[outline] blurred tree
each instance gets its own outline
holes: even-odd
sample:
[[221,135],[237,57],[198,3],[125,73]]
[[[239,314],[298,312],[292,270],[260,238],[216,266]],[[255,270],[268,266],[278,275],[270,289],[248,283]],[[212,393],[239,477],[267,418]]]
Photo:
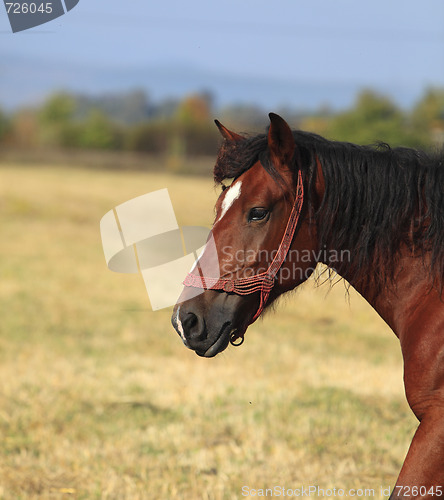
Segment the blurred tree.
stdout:
[[98,101],[98,104],[104,113],[115,121],[125,124],[131,124],[140,123],[148,119],[151,113],[151,108],[147,94],[142,90],[134,90],[120,95],[111,95],[105,96]]
[[208,124],[211,119],[211,96],[208,94],[196,94],[185,98],[179,105],[176,114],[176,120],[183,125],[187,126],[199,124]]
[[176,115],[177,110],[180,104],[180,101],[174,98],[167,98],[162,101],[158,104],[153,107],[152,115],[152,119],[159,120],[172,120]]
[[413,109],[411,118],[415,133],[419,137],[424,144],[429,145],[433,144],[442,145],[444,142],[444,89],[439,89],[435,88],[427,90],[422,98]]
[[409,146],[417,146],[421,144],[419,138],[415,137],[408,123],[407,116],[388,98],[369,90],[365,90],[359,94],[354,108],[346,112],[337,114],[330,122],[328,129],[328,135],[337,140],[342,140],[359,144],[370,144],[382,141],[394,146],[398,145]]
[[92,149],[117,149],[121,146],[122,138],[119,130],[103,112],[98,109],[92,109],[87,119],[81,125],[78,130],[79,132],[79,146],[83,148]]
[[99,95],[94,97],[83,95],[77,95],[73,97],[75,104],[75,111],[74,116],[75,120],[80,121],[87,119],[91,109],[99,109],[114,122],[124,125],[130,125],[143,122],[149,118],[153,112],[153,108],[149,101],[148,97],[144,90],[135,90],[124,93]]
[[300,119],[300,128],[303,130],[307,130],[313,132],[322,136],[327,136],[329,132],[330,123],[332,118],[332,114],[326,115],[328,114],[323,115],[320,111],[319,113],[305,116]]
[[214,155],[217,151],[220,141],[220,136],[216,128],[212,122],[212,97],[210,93],[202,93],[186,97],[178,106],[176,112],[170,133],[171,138],[169,142],[168,151],[171,168],[174,170],[184,156],[209,155]]
[[[130,150],[166,155],[171,168],[181,170],[186,156],[215,155],[221,142],[220,135],[213,123],[213,96],[207,92],[190,95],[182,100],[168,99],[156,105],[151,104],[144,91],[134,91],[122,94],[93,97],[72,95],[62,92],[51,95],[37,111],[22,110],[9,117],[0,111],[0,142],[23,147],[43,146],[69,148],[119,149],[123,147]],[[293,128],[300,127],[334,139],[364,144],[369,144],[382,141],[394,146],[399,145],[426,148],[444,142],[444,89],[429,89],[410,113],[402,111],[387,97],[367,89],[359,94],[353,107],[345,112],[335,114],[328,107],[315,113],[302,113],[286,108],[281,111]],[[264,132],[268,124],[266,114],[260,107],[248,105],[236,105],[219,110],[217,118],[235,131]]]
[[72,118],[74,110],[74,101],[73,97],[65,93],[56,93],[48,98],[40,110],[40,118],[43,123],[63,123],[70,120]]
[[[244,131],[251,133],[255,131],[259,133],[263,133],[268,125],[269,121],[266,114],[259,106],[251,105],[238,104],[225,107],[218,114],[218,119],[229,128],[237,131],[241,133]],[[287,118],[286,112],[281,114]]]
[[125,140],[125,148],[134,151],[146,152],[153,154],[165,154],[167,150],[168,146],[170,123],[163,121],[157,122],[147,122],[133,126],[127,129]]
[[33,148],[39,145],[39,141],[38,132],[39,128],[38,119],[34,111],[24,109],[16,113],[11,120],[10,133],[10,144],[21,149]]
[[188,127],[183,130],[181,135],[183,140],[184,148],[182,152],[183,153],[189,156],[194,156],[207,155],[212,156],[216,155],[221,143],[221,138],[216,126],[210,122],[202,124]]
[[75,107],[75,101],[71,95],[64,93],[56,93],[48,98],[40,109],[38,114],[39,126],[39,142],[43,145],[53,147],[62,147],[70,145],[74,141],[71,137],[73,118]]
[[4,143],[6,139],[7,135],[10,130],[10,120],[8,116],[1,110],[0,111],[0,143]]

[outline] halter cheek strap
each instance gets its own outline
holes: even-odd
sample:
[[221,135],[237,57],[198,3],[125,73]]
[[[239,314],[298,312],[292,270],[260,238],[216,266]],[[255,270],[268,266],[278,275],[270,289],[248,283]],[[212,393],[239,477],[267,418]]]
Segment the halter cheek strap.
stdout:
[[[217,290],[221,290],[228,293],[234,293],[240,295],[247,295],[260,291],[260,301],[258,309],[249,324],[252,324],[260,315],[264,309],[269,297],[270,293],[274,286],[276,275],[283,264],[290,248],[302,209],[304,196],[303,184],[301,171],[299,169],[296,196],[287,224],[284,234],[276,254],[268,269],[264,272],[250,277],[236,279],[222,278],[216,278],[188,273],[183,283],[185,286],[206,289]],[[230,338],[230,342],[234,345],[240,345],[243,341],[243,334],[239,335],[234,332]],[[238,343],[234,344],[238,339],[242,339]]]

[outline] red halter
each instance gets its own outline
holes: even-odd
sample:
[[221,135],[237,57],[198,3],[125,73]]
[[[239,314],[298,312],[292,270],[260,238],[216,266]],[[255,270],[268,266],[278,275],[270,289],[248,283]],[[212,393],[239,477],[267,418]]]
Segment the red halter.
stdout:
[[[183,283],[185,286],[205,289],[222,290],[228,293],[235,293],[239,295],[247,295],[255,292],[260,291],[260,303],[257,311],[250,323],[251,324],[259,317],[265,307],[272,289],[275,283],[275,277],[284,262],[290,248],[302,209],[304,194],[303,184],[301,171],[299,170],[295,201],[290,214],[284,234],[276,254],[268,269],[264,272],[250,277],[235,279],[207,277],[188,273]],[[239,335],[234,332],[230,338],[230,342],[234,345],[240,345],[243,341],[243,334]],[[233,343],[238,339],[242,339],[238,344]]]

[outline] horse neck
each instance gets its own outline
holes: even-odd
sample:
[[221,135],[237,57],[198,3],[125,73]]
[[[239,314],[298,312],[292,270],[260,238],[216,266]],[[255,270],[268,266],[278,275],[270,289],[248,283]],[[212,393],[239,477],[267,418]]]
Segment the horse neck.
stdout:
[[[349,283],[368,302],[391,328],[398,337],[402,336],[409,326],[410,314],[427,298],[440,301],[438,288],[434,284],[426,268],[428,259],[413,256],[408,248],[402,248],[399,253],[399,258],[393,273],[393,278],[388,278],[382,286],[376,283],[371,279],[364,281],[351,279]],[[370,269],[365,272],[372,276],[379,270]],[[342,275],[347,279],[346,270]]]
[[[375,280],[376,273],[385,272],[380,269],[362,269],[358,276],[350,270],[347,259],[339,259],[334,265],[328,258],[332,255],[341,255],[344,249],[330,248],[318,249],[321,262],[331,267],[355,289],[376,311],[399,337],[407,327],[408,312],[417,307],[419,297],[431,296],[437,300],[443,300],[428,271],[430,269],[429,254],[422,258],[412,255],[411,251],[406,247],[400,249],[399,256],[395,267],[382,285]],[[317,164],[311,184],[311,212],[315,213],[319,208],[325,192],[325,182],[320,161],[316,159]]]

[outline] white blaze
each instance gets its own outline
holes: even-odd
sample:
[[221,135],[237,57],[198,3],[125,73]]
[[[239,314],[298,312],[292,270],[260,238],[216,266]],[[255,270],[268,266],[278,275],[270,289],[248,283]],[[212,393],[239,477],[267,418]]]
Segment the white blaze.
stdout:
[[241,193],[241,188],[242,182],[240,180],[236,182],[228,189],[222,202],[222,210],[220,216],[216,222],[219,222],[224,216],[228,210],[232,205],[236,199],[238,199]]
[[177,309],[176,316],[176,322],[177,328],[183,341],[186,343],[186,339],[185,337],[182,323],[179,317],[180,305]]

